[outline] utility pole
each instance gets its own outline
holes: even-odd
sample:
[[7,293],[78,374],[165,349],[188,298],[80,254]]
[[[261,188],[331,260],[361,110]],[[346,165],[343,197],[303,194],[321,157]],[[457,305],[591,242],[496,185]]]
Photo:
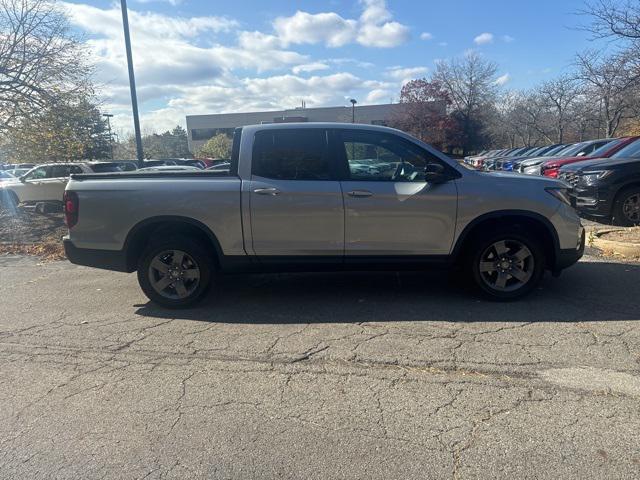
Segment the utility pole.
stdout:
[[107,114],[102,114],[102,116],[107,118],[109,137],[110,149],[110,153],[111,161],[114,161],[113,146],[113,139],[111,127],[110,122],[110,118],[111,118],[115,115],[106,113]]
[[355,106],[357,103],[356,99],[351,98],[350,101],[352,105],[352,123],[355,123]]
[[131,47],[127,7],[126,0],[121,0],[121,4],[123,23],[124,34],[129,76],[134,126],[138,166],[140,168],[144,168],[144,160],[138,110],[136,89]]

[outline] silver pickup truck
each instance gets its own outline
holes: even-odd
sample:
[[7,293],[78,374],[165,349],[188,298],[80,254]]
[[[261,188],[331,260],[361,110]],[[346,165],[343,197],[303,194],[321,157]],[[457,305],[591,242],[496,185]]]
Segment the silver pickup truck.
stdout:
[[546,268],[555,274],[578,261],[584,251],[584,231],[567,194],[568,185],[552,179],[505,173],[486,173],[470,170],[416,139],[395,129],[365,125],[322,123],[247,126],[235,131],[229,171],[126,173],[72,176],[65,193],[65,212],[70,234],[63,239],[67,257],[72,263],[125,272],[137,271],[140,287],[151,300],[167,307],[187,307],[203,297],[218,274],[232,272],[403,269],[419,270],[438,266],[466,268],[482,292],[494,299],[515,299],[534,289]]

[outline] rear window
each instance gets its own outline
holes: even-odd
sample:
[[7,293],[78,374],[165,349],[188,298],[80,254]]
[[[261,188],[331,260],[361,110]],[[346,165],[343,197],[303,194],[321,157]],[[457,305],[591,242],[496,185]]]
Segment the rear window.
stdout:
[[326,131],[319,129],[288,129],[257,132],[255,138],[253,151],[252,174],[266,178],[282,180],[326,180],[330,178],[328,158],[326,152],[327,148]]

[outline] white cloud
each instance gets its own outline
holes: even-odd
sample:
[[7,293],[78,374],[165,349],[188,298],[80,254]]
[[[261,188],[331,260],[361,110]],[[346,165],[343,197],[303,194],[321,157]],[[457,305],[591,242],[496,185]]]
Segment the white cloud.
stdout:
[[387,9],[385,0],[360,0],[364,8],[359,19],[346,19],[334,12],[327,12],[312,14],[307,12],[297,11],[293,16],[276,18],[273,24],[277,36],[284,46],[295,44],[323,44],[329,47],[337,47],[356,42],[364,46],[385,48],[398,46],[407,41],[410,35],[408,27],[392,20],[391,12]]
[[447,47],[448,45],[448,43],[446,42],[439,42],[438,45],[442,47]]
[[474,38],[474,42],[478,45],[484,45],[488,44],[493,43],[494,37],[495,36],[491,33],[485,32],[486,33],[482,33]]
[[495,84],[499,86],[502,86],[506,84],[510,81],[511,77],[510,77],[509,73],[505,73],[505,74],[499,77],[495,80]]
[[503,34],[502,39],[505,43],[510,43],[514,41],[515,40],[514,37],[513,37],[509,35],[504,35]]
[[314,72],[314,71],[325,70],[331,68],[326,63],[318,62],[314,62],[312,63],[304,64],[295,66],[292,68],[292,72],[297,75],[301,73]]
[[[351,58],[317,59],[294,50],[289,45],[304,43],[320,43],[330,46],[348,43],[358,43],[369,46],[386,47],[401,43],[409,37],[408,28],[392,20],[392,15],[383,0],[361,0],[362,12],[357,19],[345,19],[336,14],[316,15],[299,12],[288,18],[292,23],[274,21],[272,32],[238,31],[240,25],[235,19],[219,16],[203,16],[187,17],[129,10],[134,60],[143,131],[165,130],[179,123],[184,125],[185,114],[221,113],[288,108],[299,105],[303,99],[309,107],[348,104],[344,99],[355,98],[362,104],[383,102],[398,92],[403,81],[427,72],[425,67],[395,67],[387,71],[373,70],[374,64]],[[114,113],[114,128],[130,132],[132,127],[127,69],[122,37],[121,8],[114,3],[102,8],[86,4],[61,3],[73,27],[85,33],[96,67],[96,76],[105,111]],[[297,27],[308,30],[304,42],[295,36]],[[363,78],[365,69],[370,75],[380,75],[379,79]],[[318,23],[327,26],[327,30],[314,30]]]
[[365,99],[366,103],[374,104],[379,103],[389,103],[393,97],[394,93],[398,93],[389,90],[381,89],[374,89],[368,93]]
[[420,34],[420,39],[425,41],[433,39],[433,35],[431,33],[427,32],[424,32]]
[[399,81],[403,84],[411,80],[424,77],[429,70],[427,67],[391,67],[386,70],[385,76],[394,80]]

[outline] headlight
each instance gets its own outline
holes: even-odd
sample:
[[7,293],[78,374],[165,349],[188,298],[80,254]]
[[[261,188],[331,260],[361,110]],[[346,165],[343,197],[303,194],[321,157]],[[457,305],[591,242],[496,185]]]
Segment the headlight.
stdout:
[[613,172],[610,170],[604,170],[602,171],[597,171],[588,173],[584,173],[578,176],[578,184],[585,186],[590,186],[594,185],[597,181],[607,177]]
[[563,203],[567,205],[571,206],[571,199],[569,193],[569,189],[564,187],[548,187],[544,189],[550,194]]

